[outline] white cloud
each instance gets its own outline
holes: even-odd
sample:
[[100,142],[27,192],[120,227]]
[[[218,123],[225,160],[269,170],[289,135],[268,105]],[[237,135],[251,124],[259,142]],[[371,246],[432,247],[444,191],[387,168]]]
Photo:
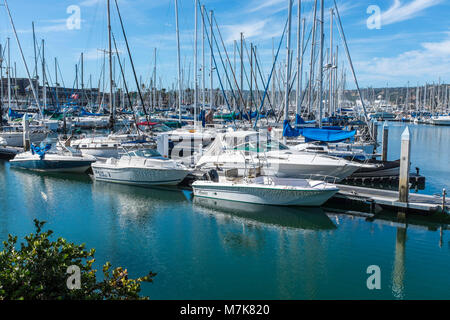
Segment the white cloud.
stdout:
[[104,2],[104,0],[85,0],[81,2],[80,5],[83,6],[89,7],[92,6],[99,4],[100,2]]
[[[38,34],[48,33],[53,32],[62,32],[73,31],[70,29],[68,29],[65,20],[61,19],[61,20],[65,22],[61,23],[56,23],[52,25],[43,26],[39,26],[35,28],[35,32]],[[17,32],[23,34],[32,32],[32,31],[31,27],[30,29],[21,29],[17,30]]]
[[263,34],[265,26],[267,25],[268,19],[252,22],[240,24],[228,25],[223,26],[224,29],[227,35],[226,39],[225,39],[228,44],[236,40],[240,39],[240,33],[242,32],[245,38],[253,38],[261,36]]
[[439,42],[424,42],[419,49],[407,51],[393,57],[374,58],[364,62],[357,63],[357,70],[360,70],[362,78],[366,81],[386,79],[387,80],[416,79],[420,79],[424,80],[435,79],[439,77],[447,77],[450,69],[450,33],[447,38]]
[[279,5],[283,3],[286,3],[286,8],[287,6],[287,0],[267,0],[263,1],[258,1],[259,5],[256,6],[251,8],[248,12],[255,12],[266,8],[276,6],[274,5]]
[[387,25],[406,20],[413,18],[419,14],[419,13],[428,8],[438,4],[443,0],[414,0],[406,4],[402,4],[400,0],[394,0],[393,5],[386,11],[381,14],[381,22],[383,25]]

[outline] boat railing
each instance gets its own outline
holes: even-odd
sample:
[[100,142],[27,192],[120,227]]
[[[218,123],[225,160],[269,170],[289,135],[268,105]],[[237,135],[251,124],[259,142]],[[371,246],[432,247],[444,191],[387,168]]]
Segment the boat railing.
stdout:
[[335,185],[341,178],[336,176],[328,175],[314,174],[310,174],[308,180],[311,180],[320,181],[324,183],[326,184],[324,185],[331,184]]

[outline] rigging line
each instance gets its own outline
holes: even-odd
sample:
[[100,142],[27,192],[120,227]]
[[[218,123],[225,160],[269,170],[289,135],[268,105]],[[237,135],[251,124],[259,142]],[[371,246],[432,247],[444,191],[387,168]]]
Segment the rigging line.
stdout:
[[[223,69],[224,69],[227,82],[227,84],[231,87],[232,87],[231,82],[229,79],[227,69],[224,63],[217,40],[213,32],[211,36],[212,36],[216,45],[218,54],[222,64]],[[217,74],[219,77],[220,79],[220,73],[218,68],[216,64],[215,65],[215,69],[217,70]],[[212,21],[210,21],[208,15],[206,17],[208,20],[209,25],[211,28],[211,24],[214,22]],[[234,90],[231,89],[232,94],[234,99],[236,99],[236,97],[234,93]],[[205,28],[206,29],[206,33],[209,37],[209,34],[207,28]],[[223,91],[223,95],[226,95],[226,93],[227,92]],[[230,110],[231,111],[229,104],[227,102],[228,107]],[[210,47],[211,49],[211,44],[213,47],[213,44],[210,43]],[[241,111],[240,108],[239,111]]]
[[[216,19],[214,15],[213,17],[214,21],[215,22],[217,31],[218,31],[221,42],[224,49],[228,64],[229,64],[231,69],[234,81],[241,99],[243,99],[240,101],[244,101],[242,94],[242,92],[243,88],[239,88],[236,77],[235,72],[232,65],[225,45]],[[231,83],[230,82],[230,87],[232,87]],[[251,120],[249,116],[250,122],[251,124]],[[248,78],[247,81],[248,83]]]
[[118,62],[122,76],[124,84],[125,89],[126,91],[127,99],[131,108],[133,112],[133,117],[138,131],[141,130],[138,125],[137,123],[136,114],[132,104],[131,101],[128,89],[128,87],[125,80],[125,75],[123,71],[122,64],[120,61],[119,50],[118,52],[116,41],[114,35],[114,33],[112,33],[112,37],[115,49]]
[[[222,93],[224,96],[225,101],[230,112],[231,112],[231,108],[224,90],[221,78],[219,72],[217,72],[219,82],[222,92]],[[208,41],[210,48],[213,48],[210,37],[208,32],[208,28],[205,28],[206,37],[208,40]],[[212,57],[216,70],[218,70],[216,61],[215,56],[212,49]],[[204,10],[201,10],[201,14],[203,22],[204,26],[205,25],[204,16]],[[236,122],[233,115],[232,120],[233,121],[235,128],[236,126]]]
[[[261,101],[262,98],[259,89],[257,81],[256,70],[253,71],[254,75],[253,73],[254,78],[253,76],[252,78],[252,71],[250,76],[251,80],[251,81],[255,80],[255,89],[257,93],[257,98]],[[253,45],[253,51],[251,53],[255,61],[255,70],[256,68],[257,63],[256,58],[256,46]],[[248,60],[251,61],[251,60],[248,53],[248,48],[245,42],[244,41],[244,46],[246,50]],[[251,91],[251,100],[253,106],[254,102],[253,100],[256,100],[256,96],[254,99],[253,94]],[[247,81],[248,83],[248,78],[246,74]],[[258,111],[257,108],[256,111]],[[263,85],[264,87],[264,82]],[[250,88],[250,83],[249,86]]]
[[143,97],[141,91],[139,87],[139,84],[136,73],[133,60],[131,54],[127,39],[120,12],[117,0],[115,0],[115,3],[120,22],[121,26],[128,53],[132,68],[136,84],[138,88],[138,92],[142,105],[142,107],[146,117],[146,120],[149,121],[147,110],[146,110]]
[[277,51],[272,67],[264,92],[263,99],[262,99],[258,114],[257,113],[257,117],[255,121],[254,128],[256,128],[257,122],[260,116],[260,113],[262,108],[264,104],[265,98],[267,95],[268,88],[271,80],[278,56],[283,41],[287,26],[288,22],[288,20],[287,18],[284,28],[280,41]]
[[[255,57],[256,66],[264,89],[266,86],[265,82],[262,76],[262,73],[260,69],[260,68],[257,57],[256,59]],[[269,95],[267,95],[268,102],[271,109],[274,113],[275,115],[275,111],[271,101]],[[256,54],[258,53],[255,50]],[[261,100],[262,102],[262,97]],[[268,122],[268,119],[267,120]]]

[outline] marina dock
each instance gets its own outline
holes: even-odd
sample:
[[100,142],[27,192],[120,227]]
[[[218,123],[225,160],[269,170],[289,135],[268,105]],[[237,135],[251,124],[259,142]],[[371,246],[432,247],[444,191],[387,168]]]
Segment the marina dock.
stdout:
[[329,202],[349,204],[350,203],[358,203],[364,205],[368,205],[371,212],[384,208],[392,210],[398,210],[404,212],[412,212],[426,214],[447,212],[450,205],[450,201],[439,195],[409,194],[408,202],[403,202],[399,201],[399,192],[397,191],[370,188],[338,184],[339,191]]

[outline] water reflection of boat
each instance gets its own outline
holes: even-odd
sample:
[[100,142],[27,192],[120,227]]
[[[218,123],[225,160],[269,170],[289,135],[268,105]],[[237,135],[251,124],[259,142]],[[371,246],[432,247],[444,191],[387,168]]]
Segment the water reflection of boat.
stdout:
[[112,195],[116,196],[119,194],[122,196],[129,197],[130,199],[135,198],[144,198],[151,202],[174,202],[185,201],[186,199],[182,192],[175,187],[169,186],[158,186],[146,187],[134,186],[118,184],[113,184],[103,181],[99,181],[95,180],[93,184],[94,190],[96,192],[100,192],[109,193]]
[[100,181],[94,181],[92,190],[94,198],[101,198],[110,204],[111,208],[115,208],[114,211],[125,217],[136,219],[147,218],[156,213],[162,212],[167,209],[170,210],[186,201],[181,191],[173,187],[151,187],[147,188],[118,184],[112,184],[108,182]]
[[322,208],[318,207],[301,208],[295,207],[280,207],[256,204],[242,203],[231,201],[206,198],[194,198],[193,202],[195,206],[206,209],[210,209],[215,212],[224,213],[233,217],[246,219],[265,224],[278,226],[297,229],[322,230],[330,230],[338,228],[325,213]]

